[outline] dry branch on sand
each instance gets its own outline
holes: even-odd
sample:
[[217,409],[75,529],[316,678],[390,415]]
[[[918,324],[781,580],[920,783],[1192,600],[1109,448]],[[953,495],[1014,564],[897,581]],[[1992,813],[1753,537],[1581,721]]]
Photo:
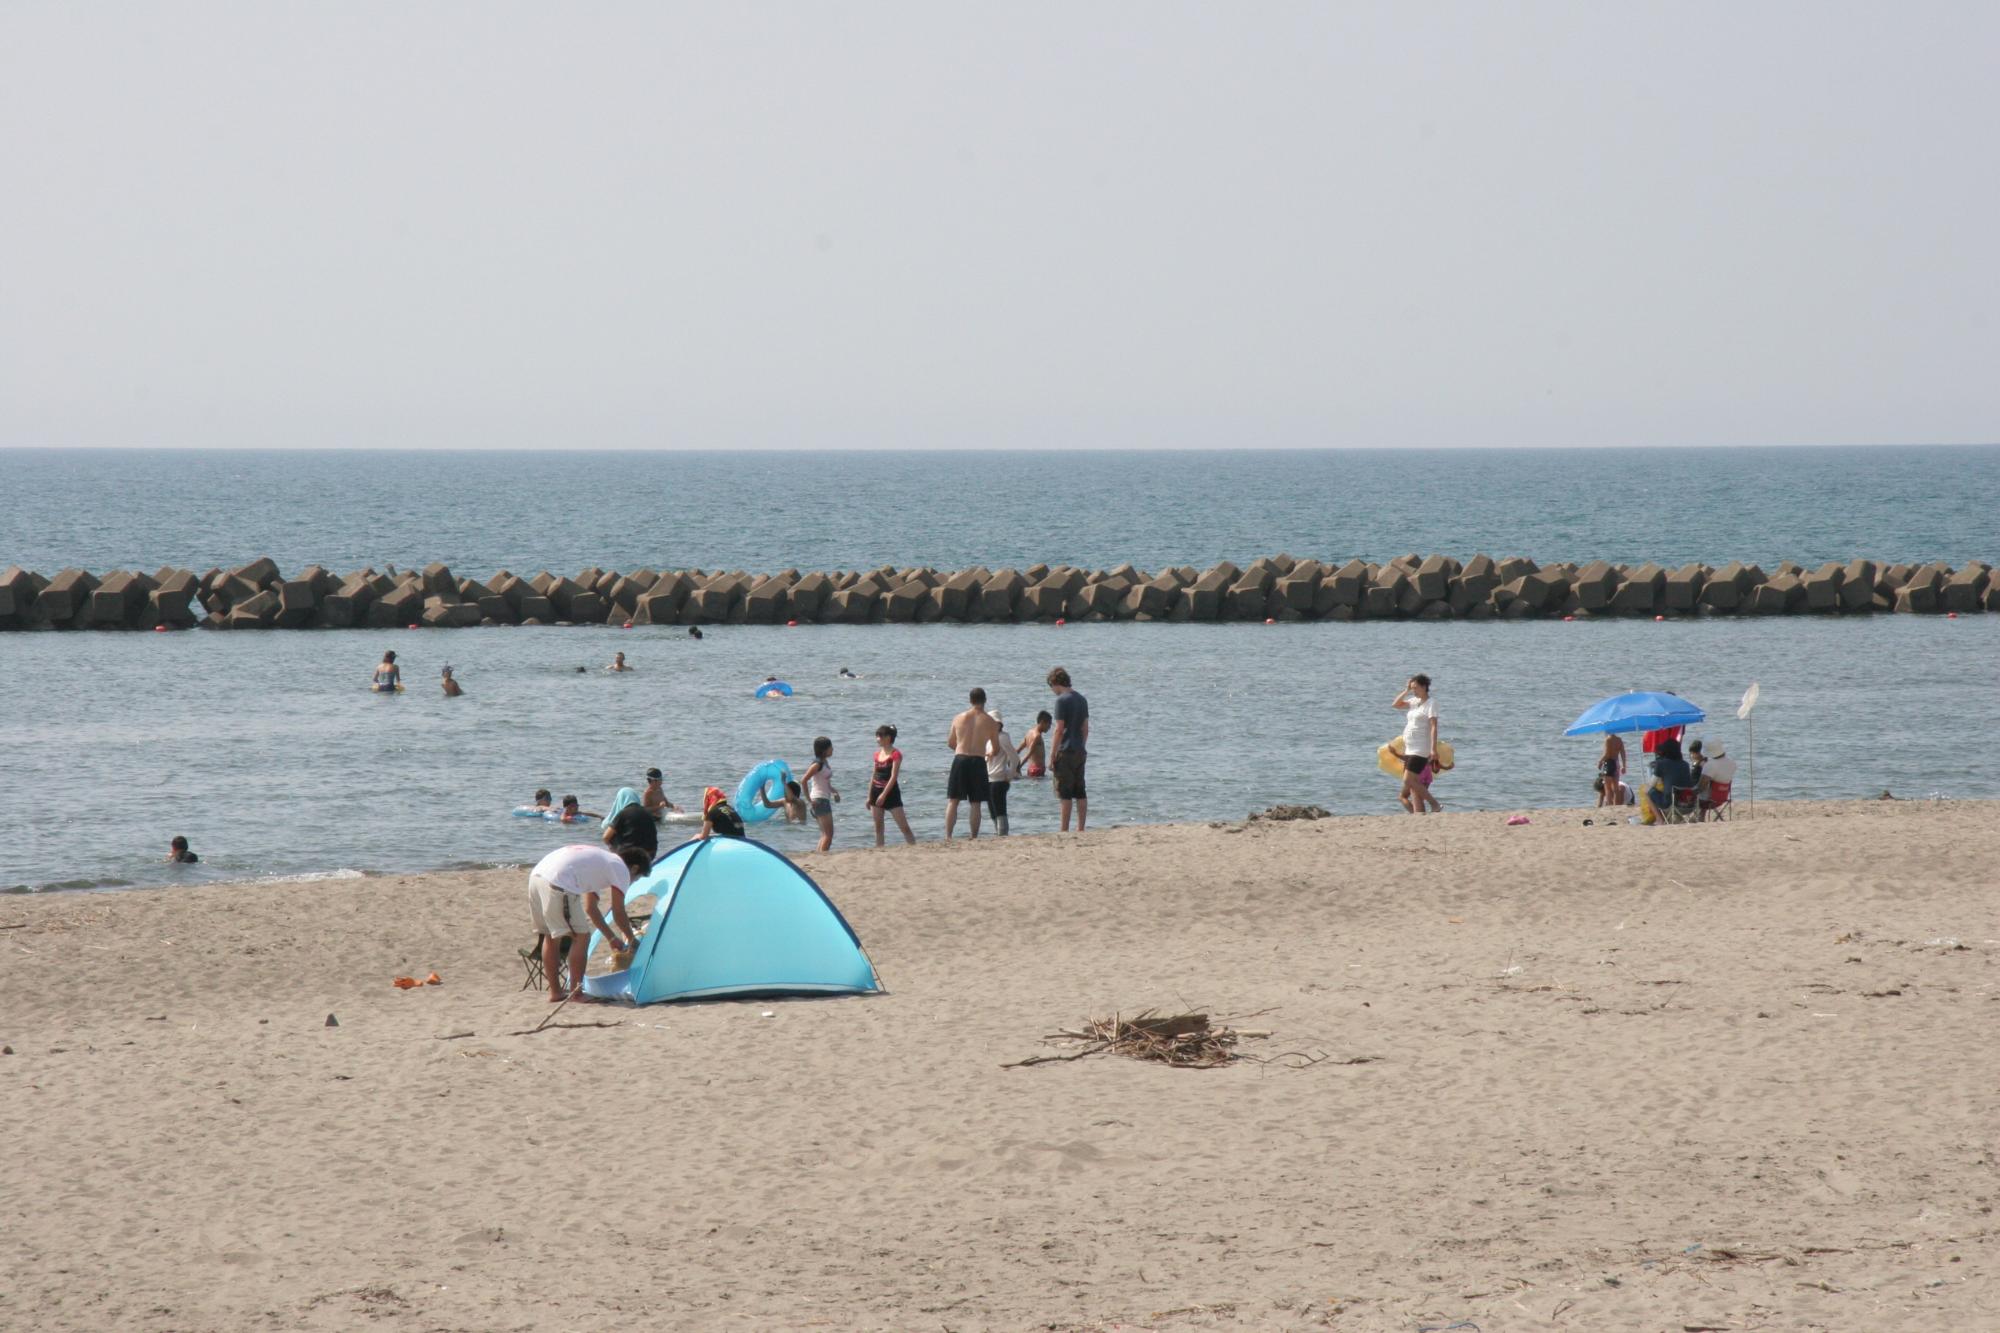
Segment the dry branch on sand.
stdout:
[[1106,1052],[1186,1068],[1212,1068],[1243,1060],[1302,1069],[1329,1059],[1324,1051],[1296,1051],[1267,1056],[1253,1055],[1238,1049],[1242,1040],[1269,1038],[1269,1030],[1240,1030],[1229,1026],[1230,1019],[1216,1020],[1204,1012],[1162,1015],[1150,1009],[1129,1017],[1116,1014],[1109,1018],[1090,1018],[1078,1029],[1061,1029],[1042,1038],[1045,1043],[1079,1045],[1078,1049],[1060,1054],[1040,1055],[1001,1065],[1007,1069],[1044,1063],[1073,1061]]

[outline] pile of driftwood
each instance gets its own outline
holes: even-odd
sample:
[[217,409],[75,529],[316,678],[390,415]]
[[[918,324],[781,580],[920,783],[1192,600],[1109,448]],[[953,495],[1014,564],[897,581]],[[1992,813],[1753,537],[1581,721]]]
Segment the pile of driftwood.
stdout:
[[1116,1014],[1109,1018],[1090,1018],[1078,1029],[1065,1028],[1044,1036],[1044,1043],[1073,1045],[1079,1048],[1060,1054],[1040,1055],[1002,1065],[1005,1069],[1051,1062],[1071,1061],[1108,1053],[1185,1068],[1213,1068],[1241,1060],[1303,1068],[1329,1059],[1325,1052],[1297,1051],[1268,1056],[1253,1055],[1238,1049],[1241,1041],[1268,1038],[1271,1031],[1233,1028],[1230,1019],[1214,1020],[1205,1011],[1165,1015],[1148,1009],[1132,1016]]

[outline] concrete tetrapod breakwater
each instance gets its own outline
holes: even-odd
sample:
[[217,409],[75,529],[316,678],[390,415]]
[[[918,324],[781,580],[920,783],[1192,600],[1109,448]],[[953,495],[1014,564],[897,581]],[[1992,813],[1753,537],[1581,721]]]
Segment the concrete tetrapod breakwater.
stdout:
[[91,573],[67,568],[50,579],[14,566],[0,573],[0,629],[361,628],[535,624],[750,624],[1106,621],[1350,621],[1884,613],[1953,614],[2000,610],[2000,584],[1988,563],[1879,564],[1864,558],[1807,569],[1787,562],[1768,572],[1753,564],[1540,565],[1526,558],[1403,556],[1379,565],[1354,559],[1341,564],[1277,555],[1239,567],[1086,570],[1066,565],[956,571],[887,567],[865,572],[582,571],[572,578],[542,572],[524,580],[504,570],[485,581],[455,576],[443,563],[412,571],[366,569],[340,577],[316,564],[287,579],[269,557],[228,570]]

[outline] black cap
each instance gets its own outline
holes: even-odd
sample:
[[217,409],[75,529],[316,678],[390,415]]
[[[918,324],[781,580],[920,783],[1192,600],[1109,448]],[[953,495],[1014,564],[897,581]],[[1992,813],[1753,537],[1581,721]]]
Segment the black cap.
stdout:
[[660,780],[663,776],[662,772],[658,767],[653,767],[646,770],[645,776],[650,780]]

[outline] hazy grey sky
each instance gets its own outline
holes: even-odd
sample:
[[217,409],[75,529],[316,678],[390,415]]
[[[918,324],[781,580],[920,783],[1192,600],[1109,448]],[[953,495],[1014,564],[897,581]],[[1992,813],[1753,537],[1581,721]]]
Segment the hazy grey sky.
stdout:
[[1954,4],[938,3],[33,3],[10,0],[0,18],[0,445],[1036,447],[1964,442],[2000,440],[2000,65],[2000,4]]

